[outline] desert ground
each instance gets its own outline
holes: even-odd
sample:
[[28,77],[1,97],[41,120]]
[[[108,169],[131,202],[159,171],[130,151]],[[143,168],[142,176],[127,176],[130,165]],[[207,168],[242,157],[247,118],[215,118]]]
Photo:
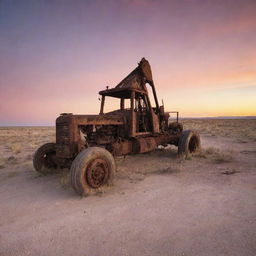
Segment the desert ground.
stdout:
[[256,254],[256,120],[181,120],[186,129],[197,129],[201,135],[202,151],[194,156],[187,159],[177,157],[177,148],[172,146],[144,154],[116,158],[118,168],[114,186],[96,195],[82,198],[76,195],[69,184],[69,171],[65,170],[56,174],[45,176],[40,175],[33,170],[32,162],[33,154],[40,145],[55,141],[55,127],[0,127],[0,256],[25,255],[86,255],[90,256],[107,255],[156,255],[189,256],[209,255],[252,256]]

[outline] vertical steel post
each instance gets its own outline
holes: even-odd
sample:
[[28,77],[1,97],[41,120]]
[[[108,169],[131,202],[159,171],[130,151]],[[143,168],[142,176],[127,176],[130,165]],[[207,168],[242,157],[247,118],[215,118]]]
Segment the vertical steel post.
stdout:
[[135,93],[133,90],[131,93],[131,124],[130,129],[131,129],[130,131],[131,137],[135,137],[136,133],[136,118],[134,108]]
[[123,110],[124,110],[124,100],[126,99],[122,98],[121,97],[120,105],[120,109]]
[[105,95],[103,95],[102,98],[101,103],[100,114],[103,114],[104,107],[105,99]]

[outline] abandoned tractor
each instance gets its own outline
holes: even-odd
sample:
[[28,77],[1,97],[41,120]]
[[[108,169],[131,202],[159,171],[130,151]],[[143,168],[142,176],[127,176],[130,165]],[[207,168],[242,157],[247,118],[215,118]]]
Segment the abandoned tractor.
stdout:
[[[178,153],[188,156],[200,149],[200,138],[197,132],[189,130],[183,131],[183,126],[179,123],[178,112],[176,112],[176,119],[173,123],[169,121],[169,112],[164,112],[164,106],[159,105],[149,62],[144,57],[135,69],[114,88],[104,90],[99,92],[101,96],[101,105],[99,115],[75,115],[66,113],[59,116],[56,120],[56,143],[49,143],[45,144],[38,149],[34,156],[33,162],[35,170],[44,174],[50,173],[59,168],[70,168],[70,172],[71,185],[78,194],[85,195],[91,194],[96,192],[103,187],[112,184],[115,175],[116,167],[114,157],[123,155],[143,153],[155,150],[160,145],[165,145],[169,144],[178,146]],[[113,97],[118,99],[120,105],[119,109],[111,112],[104,113],[105,100],[109,97]],[[149,101],[152,93],[153,102]],[[150,93],[147,90],[151,88]]]

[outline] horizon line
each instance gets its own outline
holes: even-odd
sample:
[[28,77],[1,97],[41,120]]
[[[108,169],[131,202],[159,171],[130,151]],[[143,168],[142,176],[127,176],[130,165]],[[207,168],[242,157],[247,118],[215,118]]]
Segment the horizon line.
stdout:
[[[199,117],[179,117],[180,120],[188,119],[192,120],[193,119],[249,119],[253,120],[256,119],[256,115],[248,115],[244,116],[217,116]],[[12,125],[8,124],[4,125],[0,124],[0,128],[5,127],[55,127],[55,124],[14,124]],[[170,119],[176,119],[176,117],[171,118],[170,116]]]

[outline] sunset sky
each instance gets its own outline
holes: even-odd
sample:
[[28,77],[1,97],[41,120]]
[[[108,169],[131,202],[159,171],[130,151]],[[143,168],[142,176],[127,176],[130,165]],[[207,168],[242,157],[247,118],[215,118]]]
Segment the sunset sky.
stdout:
[[97,114],[99,110],[98,92],[107,86],[114,87],[135,67],[142,57],[146,57],[151,64],[155,84],[159,100],[164,99],[166,110],[174,111],[178,110],[183,117],[256,115],[256,0],[117,0],[86,0],[82,1],[70,0],[15,0],[0,0],[0,125],[53,125],[59,113],[66,112],[81,114]]

